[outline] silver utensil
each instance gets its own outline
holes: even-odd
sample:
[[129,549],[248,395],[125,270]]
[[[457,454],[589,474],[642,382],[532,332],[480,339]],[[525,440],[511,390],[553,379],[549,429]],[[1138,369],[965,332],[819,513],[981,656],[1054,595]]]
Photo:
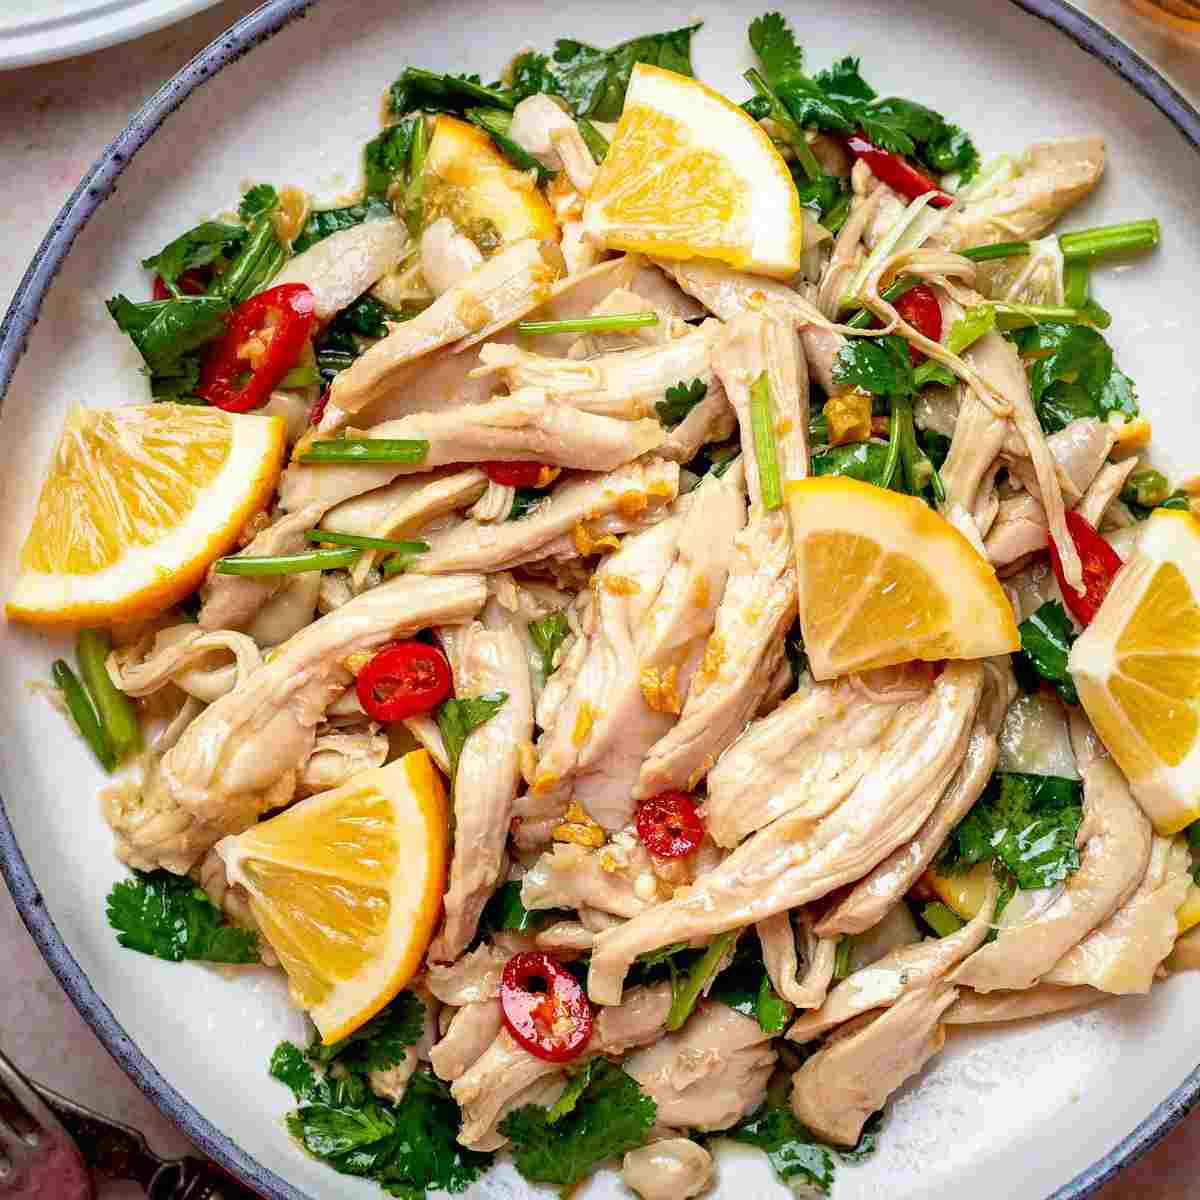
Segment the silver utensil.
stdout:
[[259,1200],[256,1194],[225,1175],[214,1164],[191,1156],[166,1161],[153,1153],[140,1133],[23,1076],[0,1051],[0,1200],[51,1197],[55,1200],[95,1200],[90,1170],[108,1178],[133,1180],[142,1186],[149,1200]]

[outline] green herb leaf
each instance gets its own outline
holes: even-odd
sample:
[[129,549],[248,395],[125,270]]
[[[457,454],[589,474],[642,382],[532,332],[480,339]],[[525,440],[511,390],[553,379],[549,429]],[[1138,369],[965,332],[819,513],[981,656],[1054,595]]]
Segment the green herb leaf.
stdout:
[[546,497],[546,492],[537,489],[527,488],[516,488],[513,503],[507,520],[520,520],[529,515]]
[[829,448],[812,456],[812,468],[814,475],[839,475],[880,486],[887,460],[887,446],[874,442],[851,443]]
[[696,405],[707,396],[708,386],[701,378],[695,378],[689,383],[680,381],[666,389],[664,400],[655,403],[655,409],[661,423],[668,428],[673,428],[682,422]]
[[539,185],[545,185],[555,178],[557,171],[547,168],[540,160],[511,138],[512,112],[505,108],[468,108],[464,114],[467,120],[484,130],[513,166],[522,171],[535,171]]
[[1047,601],[1018,627],[1023,655],[1039,676],[1052,684],[1065,702],[1075,705],[1079,703],[1078,695],[1067,665],[1070,648],[1075,639],[1072,625],[1061,603],[1057,601]]
[[583,1066],[570,1073],[566,1088],[560,1097],[547,1111],[547,1120],[551,1125],[574,1111],[580,1099],[590,1083],[593,1071],[598,1059],[593,1058],[586,1061]]
[[830,1148],[817,1140],[796,1118],[789,1109],[768,1104],[721,1134],[737,1142],[757,1147],[765,1152],[776,1174],[782,1182],[791,1186],[807,1185],[829,1196],[835,1177],[836,1165]]
[[494,716],[509,698],[507,693],[500,691],[471,698],[445,700],[437,709],[437,720],[450,760],[452,779],[456,772],[459,759],[468,736]]
[[691,37],[701,26],[697,24],[668,32],[640,37],[606,50],[570,39],[558,39],[551,57],[525,54],[513,64],[514,90],[524,95],[535,94],[527,89],[534,86],[538,92],[551,92],[564,98],[575,114],[601,121],[616,121],[620,117],[632,69],[638,63],[647,63],[690,77],[693,73],[690,56]]
[[881,338],[852,338],[839,350],[833,365],[833,380],[839,388],[856,388],[878,395],[892,396],[909,394],[912,389],[912,368],[907,342],[899,336],[891,335]]
[[157,272],[173,295],[182,295],[177,285],[178,278],[186,271],[211,265],[219,258],[228,256],[238,248],[248,235],[247,228],[210,221],[192,228],[171,242],[155,255],[142,260],[142,266]]
[[1200,821],[1195,821],[1183,831],[1192,855],[1192,864],[1190,872],[1194,882],[1200,883]]
[[239,205],[239,216],[246,224],[250,224],[262,217],[271,215],[278,206],[279,201],[276,189],[267,183],[251,187],[243,196]]
[[541,657],[543,680],[548,679],[556,668],[554,660],[557,652],[565,640],[569,632],[569,625],[565,612],[558,611],[529,623],[528,628],[530,636]]
[[279,1044],[273,1054],[269,1066],[269,1072],[271,1076],[291,1089],[297,1102],[304,1103],[318,1094],[320,1082],[312,1066],[307,1059],[303,1050],[290,1041],[286,1041]]
[[416,110],[428,113],[445,113],[462,114],[468,107],[485,106],[511,109],[515,106],[512,95],[500,85],[483,86],[478,75],[450,75],[409,67],[390,87],[390,106],[393,114],[401,118]]
[[225,329],[224,318],[231,308],[229,301],[219,296],[183,296],[162,301],[133,302],[119,294],[107,302],[108,311],[120,329],[129,336],[142,356],[151,375],[152,384],[170,379],[194,384],[199,372],[192,352],[219,336]]
[[608,1060],[597,1060],[586,1088],[569,1110],[551,1121],[549,1110],[529,1104],[508,1115],[500,1124],[500,1132],[511,1139],[514,1163],[525,1179],[571,1188],[589,1175],[596,1165],[642,1144],[655,1119],[658,1107],[631,1077]]
[[771,12],[755,18],[750,24],[748,35],[751,46],[761,62],[764,73],[769,81],[774,82],[789,75],[803,73],[804,59],[803,53],[784,17],[779,12]]
[[424,1031],[425,1007],[413,992],[404,989],[383,1010],[350,1035],[330,1045],[324,1045],[316,1034],[307,1051],[307,1057],[313,1064],[328,1065],[336,1060],[345,1069],[365,1073],[392,1068],[400,1064],[405,1058],[408,1047],[415,1045]]
[[293,252],[299,254],[335,232],[355,226],[366,221],[390,218],[394,215],[391,206],[377,196],[370,196],[363,202],[340,208],[319,210],[311,213],[303,229],[293,242]]
[[384,199],[392,186],[396,181],[406,181],[415,128],[421,117],[413,117],[388,127],[364,147],[364,169],[367,197]]
[[990,860],[1010,871],[1018,887],[1026,890],[1047,887],[1067,879],[1081,864],[1075,838],[1082,819],[1082,785],[1077,781],[1055,777],[996,772],[980,799],[949,837],[938,864],[949,870],[965,869],[977,862]]
[[164,871],[135,873],[135,877],[116,883],[108,895],[106,910],[110,926],[117,931],[117,940],[122,946],[169,961],[198,960],[235,964],[259,962],[255,933],[225,924],[221,912],[192,880]]
[[698,957],[683,970],[677,973],[673,972],[672,985],[672,1001],[666,1024],[667,1029],[673,1031],[682,1027],[707,987],[722,969],[722,964],[739,937],[741,930],[737,929],[716,936]]
[[781,1036],[791,1019],[793,1009],[791,1004],[776,993],[768,975],[764,971],[755,1005],[755,1015],[763,1032],[773,1036]]

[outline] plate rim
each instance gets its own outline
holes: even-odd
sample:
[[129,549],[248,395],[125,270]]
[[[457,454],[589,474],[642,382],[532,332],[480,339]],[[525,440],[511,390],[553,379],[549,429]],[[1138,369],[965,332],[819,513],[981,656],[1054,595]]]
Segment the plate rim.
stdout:
[[[209,44],[147,100],[84,176],[55,218],[24,273],[0,325],[0,409],[50,285],[85,225],[114,189],[118,177],[170,114],[215,74],[306,13],[319,0],[268,0]],[[20,848],[0,794],[0,869],[22,920],[60,985],[108,1052],[142,1092],[210,1158],[268,1200],[310,1200],[303,1192],[263,1165],[221,1130],[164,1078],[152,1061],[130,1038],[88,978],[57,929]],[[1114,72],[1162,113],[1193,148],[1200,152],[1200,113],[1155,66],[1106,27],[1065,0],[1007,0],[1013,6],[1049,25]],[[1200,1102],[1200,1065],[1108,1152],[1048,1196],[1046,1200],[1085,1200],[1154,1146]]]
[[[30,28],[13,27],[0,33],[0,70],[10,70],[73,58],[127,42],[185,20],[216,4],[219,0],[175,0],[168,4],[151,0],[112,0],[98,11],[65,14],[32,23]],[[56,42],[63,30],[68,32],[68,41]]]

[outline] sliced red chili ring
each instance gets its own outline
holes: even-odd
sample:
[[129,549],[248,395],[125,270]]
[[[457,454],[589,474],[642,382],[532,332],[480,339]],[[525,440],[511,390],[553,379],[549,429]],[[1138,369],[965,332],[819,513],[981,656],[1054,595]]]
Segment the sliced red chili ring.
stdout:
[[197,393],[213,405],[229,412],[245,412],[262,406],[297,360],[315,322],[314,295],[305,284],[296,283],[279,285],[249,298],[229,315],[225,333],[211,347],[203,363]]
[[409,640],[391,644],[380,651],[356,676],[356,693],[363,709],[372,719],[383,722],[398,721],[429,711],[451,694],[453,686],[452,672],[445,654],[437,647],[421,641]]
[[943,190],[935,180],[900,156],[877,146],[859,132],[845,139],[846,148],[854,157],[863,159],[877,178],[910,200],[930,192],[934,193],[929,203],[934,208],[945,208],[953,203],[954,197]]
[[[903,319],[931,341],[940,343],[943,325],[941,309],[935,292],[929,285],[921,284],[906,293],[895,301],[895,307]],[[910,344],[909,349],[911,361],[916,364],[927,358],[926,354]]]
[[665,858],[681,858],[694,851],[704,839],[705,830],[696,804],[688,794],[680,790],[668,790],[644,801],[637,810],[635,821],[638,834],[644,846],[651,854]]
[[511,461],[489,461],[478,464],[488,478],[500,485],[521,488],[533,488],[538,487],[544,468],[543,464],[535,462]]
[[1059,551],[1052,537],[1048,539],[1052,564],[1066,606],[1082,625],[1087,626],[1096,615],[1117,573],[1123,564],[1118,554],[1084,517],[1073,511],[1066,513],[1066,524],[1081,563],[1084,587],[1082,592],[1070,587],[1064,577]]
[[552,956],[543,952],[523,952],[510,958],[503,971],[500,993],[504,1023],[515,1040],[524,1048],[536,1056],[550,1062],[563,1062],[577,1057],[585,1048],[591,1036],[593,1020],[591,1007],[581,984]]

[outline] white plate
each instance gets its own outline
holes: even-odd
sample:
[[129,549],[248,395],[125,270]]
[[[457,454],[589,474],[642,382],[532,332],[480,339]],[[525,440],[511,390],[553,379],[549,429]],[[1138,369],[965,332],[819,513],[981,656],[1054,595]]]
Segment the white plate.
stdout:
[[[548,9],[538,0],[509,0],[498,23],[495,0],[329,0],[211,80],[136,154],[116,194],[98,207],[53,280],[0,417],[0,593],[7,592],[47,459],[69,404],[105,405],[146,399],[136,353],[105,314],[103,299],[119,290],[145,296],[149,281],[136,262],[198,219],[230,205],[247,181],[298,182],[332,198],[357,179],[359,149],[376,131],[381,92],[406,63],[494,76],[513,52],[563,35],[603,44],[705,18],[694,48],[697,73],[735,98],[745,96],[746,26],[766,3],[666,0],[648,9],[640,0],[568,1]],[[130,1072],[194,1137],[273,1196],[379,1197],[377,1189],[329,1173],[290,1144],[281,1120],[289,1098],[265,1073],[276,1041],[301,1030],[277,977],[261,971],[232,980],[202,967],[162,963],[119,950],[104,920],[104,896],[120,871],[95,796],[100,776],[59,715],[25,685],[45,677],[61,642],[14,627],[0,633],[0,693],[9,697],[6,736],[0,740],[0,790],[31,879],[0,821],[0,857],[26,918],[67,988]],[[845,53],[859,54],[875,86],[927,102],[970,129],[984,152],[1017,151],[1034,138],[1102,130],[1110,141],[1110,166],[1102,189],[1070,219],[1075,226],[1153,215],[1162,219],[1164,246],[1154,257],[1096,275],[1096,292],[1115,318],[1111,336],[1120,364],[1139,384],[1165,469],[1197,471],[1195,294],[1200,262],[1194,207],[1200,188],[1200,159],[1161,111],[1059,30],[999,0],[926,0],[918,5],[843,0],[790,13],[815,68]],[[1068,1185],[1151,1118],[1129,1149],[1166,1127],[1171,1111],[1160,1106],[1200,1061],[1200,974],[1168,980],[1149,998],[1118,1002],[1096,1012],[988,1033],[952,1031],[947,1052],[895,1100],[878,1156],[862,1167],[842,1170],[837,1197],[925,1200],[968,1191],[973,1200],[1042,1196]],[[0,345],[0,380],[13,358],[45,281],[82,220],[160,117],[194,84],[303,5],[277,0],[225,38],[136,121],[96,178],[82,186],[18,296]],[[722,1160],[720,1197],[785,1197],[762,1159],[742,1154]],[[1118,45],[1104,50],[1194,131],[1197,117]],[[1051,0],[1023,0],[1025,7],[1050,11],[1098,44],[1095,29]],[[520,1196],[528,1191],[503,1170],[476,1194]],[[1112,1168],[1111,1157],[1063,1194],[1083,1196]],[[618,1193],[612,1177],[594,1183],[588,1196]]]
[[8,69],[68,58],[127,41],[183,20],[215,4],[218,0],[39,0],[10,0],[0,7],[0,69]]

